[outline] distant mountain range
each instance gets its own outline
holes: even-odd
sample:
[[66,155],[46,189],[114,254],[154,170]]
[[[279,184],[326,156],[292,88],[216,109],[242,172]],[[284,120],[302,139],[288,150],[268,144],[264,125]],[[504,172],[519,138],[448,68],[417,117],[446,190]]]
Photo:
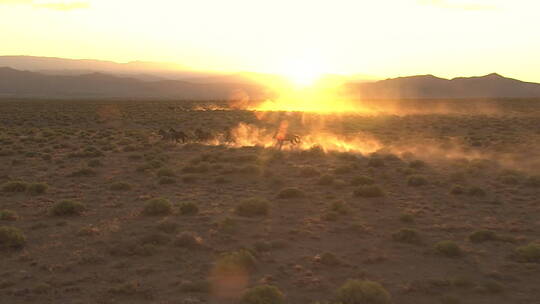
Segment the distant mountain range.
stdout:
[[479,77],[462,77],[451,79],[438,78],[432,75],[425,75],[396,78],[367,83],[355,84],[347,84],[346,87],[348,93],[357,98],[372,99],[439,99],[446,98],[450,99],[465,98],[533,98],[540,97],[540,84],[520,81],[515,79],[507,78],[495,73]]
[[[271,81],[280,81],[278,76],[255,73],[245,73],[227,74],[200,72],[186,69],[178,65],[141,62],[122,63],[94,60],[79,60],[44,57],[20,56],[0,56],[0,97],[43,98],[156,98],[206,100],[220,100],[229,99],[233,96],[248,96],[252,101],[275,97],[275,93],[265,84]],[[352,99],[425,99],[488,98],[540,98],[540,84],[520,81],[493,73],[486,76],[448,79],[439,78],[432,75],[425,75],[395,78],[371,82],[347,82],[342,85],[344,90]]]
[[169,79],[176,80],[200,77],[207,77],[215,75],[215,73],[208,73],[190,70],[180,65],[174,64],[145,62],[139,61],[124,63],[119,63],[108,61],[85,59],[70,59],[51,57],[19,56],[0,56],[0,67],[10,67],[14,69],[36,72],[52,75],[78,75],[98,72],[141,79],[142,80],[151,80]]
[[95,73],[79,75],[49,75],[33,72],[17,70],[3,66],[0,70],[0,97],[41,98],[133,98],[137,99],[152,98],[182,99],[191,100],[226,100],[238,94],[252,98],[263,99],[272,95],[263,87],[253,84],[213,83],[194,83],[176,80],[145,81],[133,78],[115,76],[102,73]]

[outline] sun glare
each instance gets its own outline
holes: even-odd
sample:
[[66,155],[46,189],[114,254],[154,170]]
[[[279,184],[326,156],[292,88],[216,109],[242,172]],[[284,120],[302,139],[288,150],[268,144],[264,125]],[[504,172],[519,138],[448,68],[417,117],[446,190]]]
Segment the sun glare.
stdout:
[[316,60],[316,58],[306,56],[294,60],[285,65],[280,74],[286,78],[292,85],[296,87],[303,88],[315,85],[323,76],[326,72],[320,60]]

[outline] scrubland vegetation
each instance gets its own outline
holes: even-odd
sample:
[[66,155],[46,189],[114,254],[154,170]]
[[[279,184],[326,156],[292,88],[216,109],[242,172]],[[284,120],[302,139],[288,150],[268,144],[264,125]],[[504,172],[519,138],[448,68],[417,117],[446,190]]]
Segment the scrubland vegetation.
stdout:
[[489,102],[457,101],[447,111],[369,116],[347,114],[325,119],[324,129],[349,137],[361,131],[379,142],[381,149],[371,152],[324,151],[324,147],[278,150],[253,146],[233,146],[205,143],[176,144],[158,139],[157,130],[171,127],[188,131],[199,127],[216,133],[242,122],[270,129],[283,119],[302,136],[307,134],[301,123],[320,119],[320,115],[272,113],[266,121],[251,112],[225,109],[209,110],[204,105],[188,102],[92,101],[0,101],[0,303],[157,303],[326,304],[537,303],[540,296],[540,177],[540,101],[493,101],[490,112],[482,111]]

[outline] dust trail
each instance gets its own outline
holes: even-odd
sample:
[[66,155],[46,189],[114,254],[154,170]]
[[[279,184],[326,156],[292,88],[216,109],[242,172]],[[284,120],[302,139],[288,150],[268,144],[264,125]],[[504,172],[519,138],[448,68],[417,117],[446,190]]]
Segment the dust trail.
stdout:
[[[325,152],[352,152],[364,154],[368,154],[380,150],[382,146],[379,141],[369,134],[360,132],[352,134],[346,136],[334,134],[327,132],[311,132],[300,135],[302,141],[297,144],[288,143],[283,145],[283,150],[307,150],[315,148],[320,149]],[[267,148],[276,147],[276,134],[287,134],[287,123],[282,124],[278,131],[273,128],[266,128],[244,123],[240,123],[231,130],[231,140],[226,140],[226,136],[222,134],[218,135],[215,139],[205,142],[205,144],[212,145],[220,145],[232,147],[236,147],[257,146]]]

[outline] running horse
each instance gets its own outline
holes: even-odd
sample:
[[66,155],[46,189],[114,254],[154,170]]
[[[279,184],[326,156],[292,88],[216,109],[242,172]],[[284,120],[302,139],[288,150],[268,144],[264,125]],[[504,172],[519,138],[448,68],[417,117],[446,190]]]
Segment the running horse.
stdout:
[[171,128],[167,131],[161,129],[158,131],[158,135],[165,141],[169,140],[177,143],[181,141],[184,143],[188,140],[189,136],[182,131],[177,131],[173,128]]
[[293,147],[301,142],[301,139],[299,135],[283,132],[279,132],[279,131],[272,137],[277,140],[276,141],[276,146],[278,147],[278,151],[282,149],[283,144],[288,143],[290,143]]

